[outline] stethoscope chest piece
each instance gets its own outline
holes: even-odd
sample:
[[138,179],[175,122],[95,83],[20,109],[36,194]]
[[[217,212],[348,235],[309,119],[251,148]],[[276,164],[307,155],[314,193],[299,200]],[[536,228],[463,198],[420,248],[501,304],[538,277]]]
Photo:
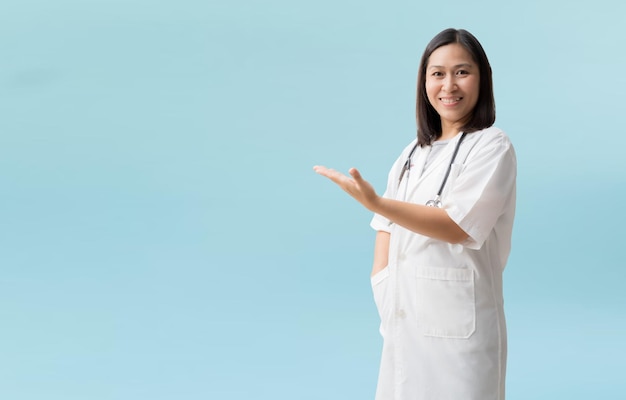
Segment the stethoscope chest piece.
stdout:
[[425,205],[431,207],[441,208],[442,207],[442,203],[440,199],[440,195],[436,195],[434,199],[428,200]]

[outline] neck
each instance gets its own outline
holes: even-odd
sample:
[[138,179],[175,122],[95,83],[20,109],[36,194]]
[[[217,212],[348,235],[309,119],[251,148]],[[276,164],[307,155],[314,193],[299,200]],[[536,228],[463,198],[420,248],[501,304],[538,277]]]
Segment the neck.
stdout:
[[454,137],[460,133],[463,129],[464,125],[469,121],[469,116],[459,121],[451,122],[452,121],[441,120],[442,124],[441,128],[442,136],[437,140],[445,140],[450,139]]
[[461,131],[461,129],[454,129],[450,130],[442,130],[442,135],[436,140],[438,141],[442,141],[451,139],[458,135]]

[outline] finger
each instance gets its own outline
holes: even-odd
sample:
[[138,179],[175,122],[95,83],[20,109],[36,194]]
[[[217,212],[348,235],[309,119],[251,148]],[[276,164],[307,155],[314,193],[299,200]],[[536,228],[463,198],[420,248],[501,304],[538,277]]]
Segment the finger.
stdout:
[[341,173],[335,170],[322,166],[315,166],[314,168],[315,172],[330,179],[336,183],[339,184],[349,179],[348,177]]
[[350,175],[358,182],[362,181],[363,179],[359,171],[355,168],[351,168],[349,171]]
[[332,171],[332,170],[324,166],[317,166],[317,165],[313,167],[314,171],[319,174],[324,176],[329,177],[329,175]]

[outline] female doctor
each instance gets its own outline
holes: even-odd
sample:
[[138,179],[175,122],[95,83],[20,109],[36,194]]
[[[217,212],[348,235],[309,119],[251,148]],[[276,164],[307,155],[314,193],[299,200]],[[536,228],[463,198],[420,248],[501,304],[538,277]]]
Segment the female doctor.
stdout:
[[501,400],[505,399],[506,331],[503,304],[502,275],[510,250],[515,205],[516,157],[508,137],[500,129],[493,127],[495,115],[491,68],[483,48],[474,36],[465,30],[447,29],[436,35],[426,47],[419,66],[416,110],[418,129],[417,139],[406,147],[391,169],[385,193],[381,197],[354,167],[347,176],[322,166],[313,167],[317,173],[330,179],[375,214],[370,225],[377,231],[371,280],[376,304],[381,318],[380,331],[384,339],[376,400]]

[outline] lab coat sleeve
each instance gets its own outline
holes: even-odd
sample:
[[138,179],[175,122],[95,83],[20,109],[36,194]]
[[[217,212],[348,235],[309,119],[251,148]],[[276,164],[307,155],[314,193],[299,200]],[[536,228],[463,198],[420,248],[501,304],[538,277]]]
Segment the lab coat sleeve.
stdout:
[[450,192],[447,196],[449,200],[445,206],[449,215],[469,236],[463,245],[472,249],[480,249],[500,218],[504,214],[512,196],[515,196],[516,174],[517,164],[514,150],[507,136],[499,131],[495,136],[482,137],[487,143],[477,145],[470,153],[465,164],[458,175]]
[[[388,175],[387,185],[382,197],[387,198],[395,199],[397,195],[399,178],[404,164],[410,152],[413,148],[417,140],[416,139],[406,147],[398,158],[394,163]],[[391,221],[379,214],[374,214],[372,219],[370,225],[374,230],[379,231],[390,232]]]

